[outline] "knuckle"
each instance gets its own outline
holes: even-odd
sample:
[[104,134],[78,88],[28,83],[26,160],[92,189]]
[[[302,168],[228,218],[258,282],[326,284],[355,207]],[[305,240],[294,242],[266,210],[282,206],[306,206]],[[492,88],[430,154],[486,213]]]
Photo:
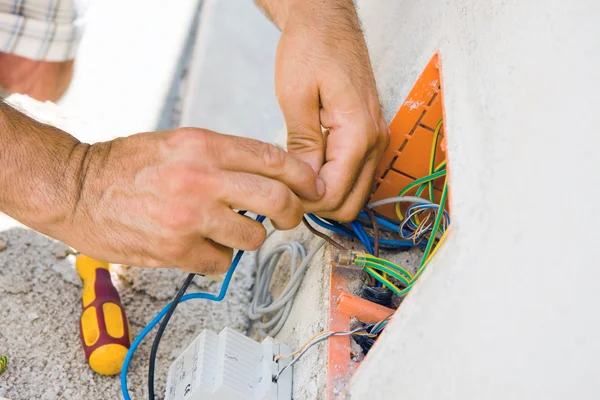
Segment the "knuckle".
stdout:
[[167,193],[173,195],[177,195],[187,191],[193,186],[197,179],[198,175],[198,171],[195,171],[189,163],[185,162],[180,162],[169,167],[165,175],[165,182]]
[[257,250],[264,242],[266,238],[266,230],[261,226],[252,226],[246,228],[244,242],[247,243],[248,250],[251,251]]
[[188,149],[191,147],[196,151],[204,155],[210,150],[211,136],[211,132],[201,128],[182,127],[175,130],[172,139],[172,143],[183,148]]
[[266,190],[265,199],[269,205],[270,209],[273,210],[274,214],[279,215],[282,213],[286,212],[291,204],[291,194],[288,188],[284,184],[276,182]]
[[300,125],[296,124],[288,126],[287,149],[292,152],[300,152],[303,150],[313,150],[316,148],[320,148],[323,140],[322,133],[313,131],[308,125]]
[[282,168],[284,164],[286,159],[286,155],[284,151],[278,147],[271,144],[265,144],[267,143],[261,145],[261,153],[262,159],[264,164],[267,169],[277,169]]

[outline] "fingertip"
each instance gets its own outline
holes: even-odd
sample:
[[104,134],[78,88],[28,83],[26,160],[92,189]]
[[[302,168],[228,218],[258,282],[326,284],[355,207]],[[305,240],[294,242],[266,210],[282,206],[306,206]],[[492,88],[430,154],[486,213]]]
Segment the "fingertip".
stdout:
[[320,198],[321,198],[324,196],[326,189],[325,183],[320,177],[318,178],[317,179],[317,192]]

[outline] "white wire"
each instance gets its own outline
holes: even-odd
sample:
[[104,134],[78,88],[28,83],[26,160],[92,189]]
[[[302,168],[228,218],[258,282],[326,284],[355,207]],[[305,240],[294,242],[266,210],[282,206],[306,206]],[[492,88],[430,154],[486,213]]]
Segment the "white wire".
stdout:
[[[310,261],[326,242],[321,238],[308,254],[302,245],[298,242],[293,241],[282,244],[268,253],[261,263],[260,258],[260,248],[255,255],[255,260],[257,267],[256,277],[253,297],[249,307],[248,315],[251,320],[257,321],[260,333],[264,335],[275,336],[282,328],[290,313],[294,298],[301,284]],[[273,298],[269,289],[275,271],[285,253],[289,254],[289,267],[290,277],[284,289],[277,298]],[[269,232],[268,237],[274,232]]]
[[325,332],[321,335],[313,339],[305,348],[305,349],[296,356],[293,359],[289,364],[285,366],[274,376],[276,382],[278,379],[285,370],[292,367],[308,350],[315,345],[328,339],[333,336],[347,336],[352,335],[359,332],[364,331],[364,327],[360,327],[350,331],[336,332]]
[[384,199],[370,203],[366,207],[370,209],[384,205],[389,204],[401,202],[413,203],[426,204],[436,204],[424,199],[419,197],[413,196],[398,196]]

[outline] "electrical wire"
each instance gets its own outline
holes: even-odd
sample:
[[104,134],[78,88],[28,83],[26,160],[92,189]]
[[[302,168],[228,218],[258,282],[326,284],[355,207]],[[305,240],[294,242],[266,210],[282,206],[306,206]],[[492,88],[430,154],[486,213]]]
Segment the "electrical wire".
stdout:
[[[338,223],[336,225],[331,223],[335,221],[327,221],[323,220],[312,214],[306,214],[309,219],[319,226],[323,228],[339,234],[342,236],[353,239],[358,239],[358,236],[353,232],[342,225]],[[380,245],[400,250],[406,249],[414,247],[414,245],[411,241],[405,240],[398,240],[394,239],[380,238]],[[367,237],[370,243],[375,240],[371,237]]]
[[[292,354],[298,353],[293,359],[289,364],[285,366],[273,377],[276,382],[282,374],[289,368],[290,368],[302,358],[302,356],[314,346],[328,339],[333,336],[347,336],[359,334],[361,332],[365,332],[362,334],[372,336],[365,331],[364,327],[360,327],[350,331],[339,332],[325,331],[320,333],[315,336],[306,344],[302,346],[302,351],[293,353]],[[288,357],[292,355],[287,355],[279,358],[277,360]]]
[[368,208],[364,209],[370,218],[373,226],[374,246],[373,250],[373,254],[375,257],[379,257],[379,225],[376,217],[372,210]]
[[374,338],[385,328],[391,318],[391,315],[385,319],[373,325],[362,326],[349,331],[330,331],[328,330],[317,333],[312,337],[296,351],[287,355],[282,355],[275,357],[275,361],[278,362],[282,359],[292,357],[294,358],[289,364],[285,366],[275,375],[274,379],[276,382],[283,372],[294,365],[308,351],[314,346],[328,339],[333,336],[362,336]]
[[[133,341],[128,351],[124,360],[120,375],[121,389],[124,400],[131,400],[127,385],[127,373],[132,359],[138,347],[151,330],[158,324],[168,311],[171,305],[171,301],[161,310]],[[238,250],[235,255],[222,283],[220,291],[216,294],[208,293],[193,293],[183,295],[179,303],[194,299],[203,299],[218,302],[222,301],[226,294],[233,275],[244,252],[243,250]],[[257,215],[256,220],[262,223],[266,217]]]
[[[361,297],[371,302],[390,308],[392,307],[392,296],[393,292],[389,288],[385,287],[371,287],[374,286],[372,283],[369,285],[364,285],[362,290]],[[369,275],[370,279],[372,277]]]
[[[417,187],[427,183],[435,180],[446,175],[447,171],[443,169],[440,170],[422,178],[416,180],[412,182],[408,185],[400,192],[398,196],[403,196],[407,194],[411,190]],[[395,209],[397,215],[400,220],[404,219],[403,218],[400,208],[400,204],[397,202]],[[445,162],[441,164],[445,164]]]
[[334,240],[334,239],[327,235],[317,230],[310,224],[306,218],[307,217],[303,217],[302,221],[308,230],[315,235],[323,239],[333,246],[334,247],[340,250],[347,250],[347,248]]
[[398,203],[405,202],[410,203],[435,204],[421,197],[413,196],[397,196],[393,197],[384,199],[370,203],[367,206],[368,209],[372,209],[381,206],[393,203]]
[[[289,242],[279,246],[268,253],[261,263],[258,249],[255,256],[257,271],[254,294],[249,307],[248,315],[251,320],[256,321],[261,333],[265,335],[274,336],[281,330],[291,311],[293,301],[305,275],[311,260],[324,244],[325,240],[321,240],[307,253],[303,246],[297,242]],[[284,253],[289,253],[289,265],[290,277],[285,287],[279,296],[275,297],[270,293],[269,288],[275,271]]]
[[182,286],[171,303],[171,304],[160,325],[152,345],[149,362],[148,379],[148,395],[150,400],[154,400],[155,396],[154,377],[156,358],[159,344],[165,329],[169,321],[179,302],[192,282],[196,274],[190,273]]

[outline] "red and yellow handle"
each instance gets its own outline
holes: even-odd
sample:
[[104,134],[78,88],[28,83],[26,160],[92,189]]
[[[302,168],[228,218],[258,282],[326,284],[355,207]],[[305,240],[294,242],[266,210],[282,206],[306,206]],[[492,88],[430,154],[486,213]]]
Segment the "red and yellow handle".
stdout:
[[81,339],[86,358],[92,370],[103,375],[114,375],[119,373],[124,359],[131,344],[131,336],[128,321],[118,293],[111,280],[109,263],[98,261],[83,255],[78,255],[76,262],[76,268],[83,282],[83,290],[82,303],[83,309],[80,321],[80,327]]

